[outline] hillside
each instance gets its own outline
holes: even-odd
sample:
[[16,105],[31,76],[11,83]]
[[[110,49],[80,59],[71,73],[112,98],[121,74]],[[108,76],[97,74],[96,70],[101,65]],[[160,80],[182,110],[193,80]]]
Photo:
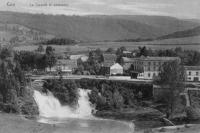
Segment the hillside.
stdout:
[[52,15],[32,14],[21,13],[7,12],[0,12],[0,22],[5,23],[19,24],[36,30],[60,37],[73,39],[83,41],[99,41],[110,40],[108,41],[116,40],[142,38],[154,38],[181,30],[185,29],[189,29],[198,26],[198,24],[194,22],[179,20],[175,18],[158,16],[129,16],[125,15],[115,16],[73,16],[55,15],[57,16]]
[[187,30],[180,31],[174,32],[174,33],[159,37],[158,39],[164,39],[179,38],[192,37],[196,36],[200,36],[200,26]]
[[196,26],[200,25],[200,20],[199,23],[196,19],[196,21],[187,19],[185,20],[181,20],[173,17],[163,16],[156,16],[138,15],[116,15],[110,16],[98,15],[94,16],[94,15],[91,17],[105,18],[122,19],[130,20],[131,21],[135,21],[144,24],[152,26],[157,28],[165,32],[165,34],[174,32],[179,31],[180,31],[192,28],[195,26]]
[[44,40],[53,38],[54,36],[50,34],[26,27],[22,25],[17,24],[5,23],[0,23],[0,42],[3,44],[7,42],[11,42],[16,44],[20,43],[20,44],[28,42],[39,42]]

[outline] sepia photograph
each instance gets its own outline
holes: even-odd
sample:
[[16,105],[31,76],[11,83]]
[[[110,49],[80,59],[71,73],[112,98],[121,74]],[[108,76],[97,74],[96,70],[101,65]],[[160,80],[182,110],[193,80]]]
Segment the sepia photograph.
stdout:
[[0,5],[0,133],[200,133],[200,9],[200,0],[1,0]]

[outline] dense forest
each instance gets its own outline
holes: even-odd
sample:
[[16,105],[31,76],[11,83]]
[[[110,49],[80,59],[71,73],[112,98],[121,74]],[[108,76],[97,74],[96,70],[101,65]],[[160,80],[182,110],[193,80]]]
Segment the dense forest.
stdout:
[[49,46],[46,47],[45,53],[42,53],[43,51],[40,45],[35,53],[35,51],[23,51],[15,52],[14,55],[15,60],[18,61],[22,69],[27,72],[33,71],[34,69],[44,71],[46,67],[53,67],[55,64],[57,60],[55,55],[53,47]]
[[75,40],[63,38],[55,38],[42,42],[42,44],[47,45],[73,45],[77,43]]

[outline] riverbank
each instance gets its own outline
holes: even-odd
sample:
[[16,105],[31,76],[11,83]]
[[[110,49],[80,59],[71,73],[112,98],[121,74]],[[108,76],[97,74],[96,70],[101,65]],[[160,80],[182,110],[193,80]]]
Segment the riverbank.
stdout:
[[53,133],[55,127],[53,127],[53,125],[44,124],[38,123],[33,120],[30,120],[26,119],[22,116],[17,115],[13,114],[0,113],[0,133]]
[[169,126],[168,124],[163,121],[164,115],[162,113],[155,109],[146,107],[147,108],[141,107],[137,107],[139,108],[129,108],[120,110],[104,111],[97,111],[95,115],[95,116],[100,118],[111,119],[123,121],[132,122],[135,124],[135,130],[140,131],[138,130],[144,129],[160,127],[165,126]]

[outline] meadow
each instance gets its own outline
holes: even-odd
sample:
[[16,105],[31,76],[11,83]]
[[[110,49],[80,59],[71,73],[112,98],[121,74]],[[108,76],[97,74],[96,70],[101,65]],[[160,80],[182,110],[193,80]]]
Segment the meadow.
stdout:
[[[151,42],[95,42],[85,43],[81,43],[74,45],[50,45],[55,48],[55,52],[58,53],[69,52],[67,53],[73,54],[86,53],[90,50],[93,50],[99,48],[102,50],[106,50],[109,48],[117,49],[118,48],[122,46],[126,47],[129,51],[136,49],[140,46],[145,46],[154,50],[161,49],[169,49],[178,47],[182,47],[185,50],[195,50],[200,51],[200,42],[199,44],[197,40],[193,43],[171,43],[163,41],[153,41]],[[32,45],[22,45],[14,46],[14,49],[18,51],[24,50],[29,51],[33,51],[37,49],[39,45],[35,45],[31,44]],[[46,45],[44,45],[44,48],[46,48]],[[175,42],[174,40],[173,42]]]

